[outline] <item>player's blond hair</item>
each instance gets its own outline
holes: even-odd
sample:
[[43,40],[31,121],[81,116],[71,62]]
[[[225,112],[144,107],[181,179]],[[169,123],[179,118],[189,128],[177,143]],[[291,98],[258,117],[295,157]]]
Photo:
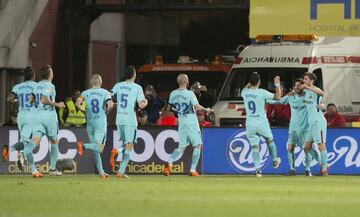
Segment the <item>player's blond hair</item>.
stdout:
[[94,74],[91,79],[90,82],[93,87],[101,87],[102,83],[102,79],[100,75],[98,74]]
[[188,76],[185,74],[179,74],[177,77],[177,83],[180,85],[188,82]]

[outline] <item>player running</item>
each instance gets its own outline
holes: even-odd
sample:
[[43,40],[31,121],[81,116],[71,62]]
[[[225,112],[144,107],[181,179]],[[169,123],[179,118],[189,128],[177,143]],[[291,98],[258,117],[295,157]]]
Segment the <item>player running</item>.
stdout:
[[115,159],[118,153],[123,153],[122,160],[120,167],[116,175],[119,178],[125,178],[129,177],[125,174],[126,167],[130,159],[130,152],[132,151],[133,147],[137,140],[136,136],[138,123],[137,122],[135,109],[136,103],[141,110],[146,107],[148,103],[147,99],[145,99],[142,87],[135,83],[136,75],[136,71],[134,67],[131,66],[126,68],[125,73],[126,80],[118,83],[113,87],[111,91],[116,99],[117,103],[117,109],[116,122],[117,128],[119,135],[120,140],[123,143],[119,149],[113,149],[111,153],[110,160],[110,164],[114,170],[115,164]]
[[[34,98],[33,94],[36,88],[37,83],[34,82],[35,74],[34,70],[30,67],[26,67],[24,70],[24,82],[18,84],[13,87],[11,92],[6,100],[13,103],[18,102],[18,113],[17,122],[18,128],[20,132],[20,141],[11,146],[10,151],[18,151],[17,159],[17,165],[19,170],[22,171],[24,170],[25,158],[23,152],[24,147],[24,143],[31,142],[32,129],[32,125],[34,121],[35,112],[35,107],[33,103]],[[6,153],[4,159],[8,159],[9,152]]]
[[32,152],[35,149],[36,145],[39,145],[42,136],[46,135],[51,142],[51,146],[50,153],[51,156],[50,161],[50,168],[49,175],[58,176],[62,175],[61,171],[56,170],[56,165],[58,157],[59,150],[58,149],[58,119],[55,107],[60,108],[64,108],[65,106],[63,102],[55,102],[56,93],[55,86],[51,83],[54,77],[52,69],[50,65],[47,65],[40,70],[39,74],[41,81],[39,82],[35,91],[37,108],[35,125],[33,128],[33,136],[32,138],[33,142],[31,146],[25,147],[24,153],[27,158],[30,167],[35,167]]
[[[267,103],[274,104],[289,104],[291,109],[291,116],[287,143],[288,145],[288,161],[290,169],[286,174],[286,176],[296,176],[295,165],[295,158],[294,151],[295,147],[304,148],[305,137],[307,133],[308,127],[308,115],[306,106],[304,100],[305,93],[303,90],[303,84],[304,84],[302,79],[296,79],[294,86],[294,92],[287,96],[283,97],[279,100],[267,100]],[[311,166],[312,157],[310,153],[305,153],[305,172],[306,176],[312,176],[310,168]],[[316,160],[318,160],[318,156],[316,154]]]
[[305,152],[311,153],[312,157],[316,159],[317,153],[312,147],[313,142],[317,144],[320,151],[320,157],[319,162],[321,167],[321,171],[319,175],[326,176],[328,175],[328,167],[327,163],[328,159],[326,146],[327,124],[326,120],[322,112],[319,107],[322,101],[323,91],[314,85],[317,79],[316,74],[308,72],[304,74],[304,82],[305,94],[304,101],[307,107],[308,115],[308,122],[309,128],[305,140]]
[[173,162],[177,160],[179,156],[181,156],[188,145],[192,144],[193,148],[192,162],[190,171],[189,176],[200,176],[196,169],[200,157],[202,144],[201,133],[198,120],[196,115],[196,111],[203,111],[208,113],[211,112],[211,108],[205,108],[199,104],[197,99],[194,93],[187,89],[189,85],[189,80],[187,74],[179,74],[177,77],[177,81],[179,88],[171,92],[169,99],[169,106],[175,109],[178,115],[179,124],[178,128],[179,140],[179,146],[174,151],[171,155],[167,165],[165,166],[163,171],[166,176],[170,175]]
[[273,137],[268,120],[266,116],[265,109],[265,101],[272,99],[279,100],[281,97],[280,76],[276,76],[274,79],[275,91],[275,95],[266,90],[259,88],[260,84],[260,76],[255,72],[250,75],[249,79],[249,83],[245,86],[241,93],[242,98],[243,96],[246,113],[246,131],[247,137],[251,145],[252,149],[252,154],[257,177],[262,177],[262,174],[260,166],[260,156],[259,152],[260,148],[260,136],[263,137],[268,145],[270,154],[272,160],[273,168],[278,168],[282,160],[277,156],[277,150],[274,142],[273,141]]
[[[90,150],[93,152],[95,160],[95,164],[100,175],[100,178],[106,178],[109,176],[104,171],[100,154],[102,153],[106,142],[107,126],[107,122],[106,113],[112,109],[113,105],[110,94],[107,90],[101,88],[102,82],[102,77],[98,74],[94,74],[91,79],[92,88],[85,91],[81,93],[81,97],[78,98],[76,102],[76,107],[80,110],[86,112],[87,124],[86,128],[88,135],[90,139],[90,143],[83,144],[83,141],[78,141],[77,146],[79,155],[82,156],[84,149]],[[82,103],[85,99],[86,105],[86,111],[82,107]]]

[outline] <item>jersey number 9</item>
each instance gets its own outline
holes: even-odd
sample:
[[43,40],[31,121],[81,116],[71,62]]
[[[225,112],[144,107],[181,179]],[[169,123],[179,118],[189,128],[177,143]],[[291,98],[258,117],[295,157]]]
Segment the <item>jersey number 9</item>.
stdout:
[[248,107],[252,114],[255,114],[256,110],[256,106],[254,101],[249,101],[248,103]]

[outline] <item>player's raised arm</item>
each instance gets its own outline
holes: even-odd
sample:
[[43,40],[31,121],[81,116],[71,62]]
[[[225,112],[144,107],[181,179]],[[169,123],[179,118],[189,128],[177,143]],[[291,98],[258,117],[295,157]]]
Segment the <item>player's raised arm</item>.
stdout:
[[281,87],[280,84],[280,78],[279,76],[275,76],[274,80],[275,90],[275,94],[274,99],[277,100],[281,99],[282,93]]
[[248,83],[247,84],[244,88],[245,90],[245,88],[249,88],[251,86],[250,82]]

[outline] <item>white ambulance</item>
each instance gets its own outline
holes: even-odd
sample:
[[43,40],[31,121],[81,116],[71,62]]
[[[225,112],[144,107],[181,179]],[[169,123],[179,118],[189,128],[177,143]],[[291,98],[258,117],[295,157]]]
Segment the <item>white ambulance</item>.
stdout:
[[345,114],[348,121],[352,121],[359,116],[360,104],[360,37],[318,37],[315,35],[286,35],[280,36],[266,35],[256,36],[256,44],[249,45],[240,53],[229,74],[223,86],[217,102],[213,108],[215,115],[215,126],[244,126],[245,120],[245,114],[243,100],[240,94],[243,87],[247,84],[249,75],[253,72],[258,72],[262,80],[261,87],[270,91],[275,90],[272,83],[274,76],[279,75],[282,81],[282,86],[289,90],[292,88],[294,80],[299,77],[305,72],[312,72],[316,74],[318,78],[316,85],[325,91],[324,103],[336,103],[339,112]]

